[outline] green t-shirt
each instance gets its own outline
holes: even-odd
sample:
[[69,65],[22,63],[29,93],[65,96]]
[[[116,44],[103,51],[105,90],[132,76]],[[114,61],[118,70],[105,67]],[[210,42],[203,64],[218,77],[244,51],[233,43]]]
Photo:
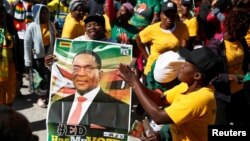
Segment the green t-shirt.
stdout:
[[130,25],[125,25],[117,21],[115,21],[111,23],[111,37],[112,39],[118,41],[116,42],[120,43],[125,40],[129,40],[130,41],[126,44],[131,44],[135,46],[136,45],[135,42],[135,38],[138,32],[139,32],[134,26]]
[[159,13],[160,11],[160,0],[137,0],[137,3],[135,7],[135,12],[133,16],[130,21],[131,24],[137,27],[145,27],[151,23],[153,16],[154,13]]

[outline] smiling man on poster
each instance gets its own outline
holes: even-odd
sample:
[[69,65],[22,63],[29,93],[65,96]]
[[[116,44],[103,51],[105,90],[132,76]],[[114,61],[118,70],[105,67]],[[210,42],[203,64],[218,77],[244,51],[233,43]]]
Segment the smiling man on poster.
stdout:
[[51,123],[55,123],[71,125],[82,125],[88,129],[92,129],[103,130],[107,131],[115,129],[127,129],[129,121],[129,105],[111,96],[103,91],[100,86],[99,83],[103,75],[101,59],[96,52],[84,50],[76,54],[74,58],[72,63],[73,67],[72,76],[72,80],[76,90],[75,94],[70,95],[52,103],[49,110],[48,121]]

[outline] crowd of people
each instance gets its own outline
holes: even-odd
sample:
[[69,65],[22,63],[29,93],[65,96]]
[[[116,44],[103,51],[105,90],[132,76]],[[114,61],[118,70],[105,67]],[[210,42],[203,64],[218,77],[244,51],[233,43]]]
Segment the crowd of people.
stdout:
[[[133,57],[137,60],[132,69],[124,63],[119,66],[120,73],[116,74],[133,87],[133,104],[137,105],[139,112],[141,107],[143,112],[135,113],[135,118],[143,114],[159,125],[163,125],[165,133],[163,135],[161,130],[143,140],[207,140],[207,126],[215,124],[222,125],[250,125],[250,81],[248,77],[250,73],[250,1],[246,0],[0,0],[0,105],[6,105],[11,107],[16,98],[22,97],[23,77],[30,82],[30,92],[38,95],[37,105],[45,109],[48,103],[51,72],[50,68],[55,59],[53,54],[55,38],[64,38],[74,40],[94,40],[133,45]],[[34,82],[34,77],[40,77],[40,82]]]

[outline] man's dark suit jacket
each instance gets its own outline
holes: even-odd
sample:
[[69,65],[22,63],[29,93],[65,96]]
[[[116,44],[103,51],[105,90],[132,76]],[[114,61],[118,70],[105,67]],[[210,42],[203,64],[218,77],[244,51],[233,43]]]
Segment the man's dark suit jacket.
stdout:
[[[81,120],[80,125],[90,126],[90,124],[93,124],[109,128],[128,129],[129,121],[129,105],[121,101],[116,99],[100,90],[89,107],[89,108],[82,119]],[[62,123],[66,124],[67,122],[71,107],[72,106],[75,95],[74,93],[73,95],[66,97],[54,102],[50,107],[49,110],[48,122],[51,123],[58,123],[58,124]]]

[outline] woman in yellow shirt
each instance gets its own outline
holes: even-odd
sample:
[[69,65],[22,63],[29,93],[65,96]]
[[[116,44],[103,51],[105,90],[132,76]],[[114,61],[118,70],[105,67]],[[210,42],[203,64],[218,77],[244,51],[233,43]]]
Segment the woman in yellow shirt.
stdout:
[[250,123],[249,119],[250,117],[249,112],[247,99],[246,94],[250,94],[245,89],[243,82],[241,81],[243,76],[250,72],[249,68],[250,62],[250,58],[249,49],[246,42],[245,37],[249,28],[250,22],[250,15],[246,11],[240,10],[233,10],[228,13],[224,22],[225,28],[226,30],[224,34],[224,41],[218,41],[218,45],[214,44],[216,40],[213,40],[208,43],[208,47],[215,47],[218,54],[222,56],[224,60],[224,68],[223,72],[215,79],[214,83],[216,91],[215,90],[215,95],[217,99],[217,106],[218,108],[217,113],[216,124],[229,124],[232,122],[235,124],[240,124],[245,125]]
[[87,5],[85,1],[81,0],[71,0],[70,5],[69,3],[69,8],[70,12],[67,16],[65,20],[65,22],[63,28],[61,38],[73,39],[82,35],[84,35],[85,31],[84,22],[83,23],[83,18],[85,15],[87,11]]
[[[176,21],[177,13],[177,6],[174,2],[170,1],[168,1],[163,4],[161,11],[162,11],[160,16],[161,18],[161,22],[156,23],[152,25],[150,25],[141,31],[136,38],[136,42],[142,54],[147,61],[144,71],[144,74],[147,75],[151,68],[152,63],[157,59],[159,55],[167,51],[176,51],[178,50],[180,46],[184,47],[186,46],[186,42],[189,38],[189,34],[188,29],[186,25],[178,21]],[[150,49],[149,54],[146,50],[146,45],[149,45]]]
[[[180,51],[181,56],[185,58],[186,62],[182,66],[178,74],[178,78],[182,83],[169,90],[164,93],[166,95],[161,95],[153,91],[146,88],[140,81],[137,76],[133,73],[128,65],[121,64],[119,67],[120,72],[118,75],[132,87],[140,103],[143,107],[152,120],[159,124],[169,124],[171,137],[168,137],[175,141],[207,141],[208,133],[208,125],[213,125],[215,122],[216,106],[216,102],[214,96],[214,91],[209,84],[210,81],[216,76],[217,76],[221,65],[221,61],[208,47],[203,47],[190,52],[185,48],[180,48],[179,53]],[[164,107],[160,110],[159,106]]]
[[[4,104],[5,105],[11,106],[14,101],[16,94],[16,80],[17,82],[16,76],[17,66],[18,62],[14,62],[21,58],[15,58],[17,57],[15,53],[16,51],[17,53],[17,42],[13,39],[18,38],[16,32],[14,35],[15,29],[14,31],[13,21],[10,15],[7,14],[4,7],[0,1],[0,52],[0,105]],[[15,34],[16,36],[17,37],[13,38]]]

